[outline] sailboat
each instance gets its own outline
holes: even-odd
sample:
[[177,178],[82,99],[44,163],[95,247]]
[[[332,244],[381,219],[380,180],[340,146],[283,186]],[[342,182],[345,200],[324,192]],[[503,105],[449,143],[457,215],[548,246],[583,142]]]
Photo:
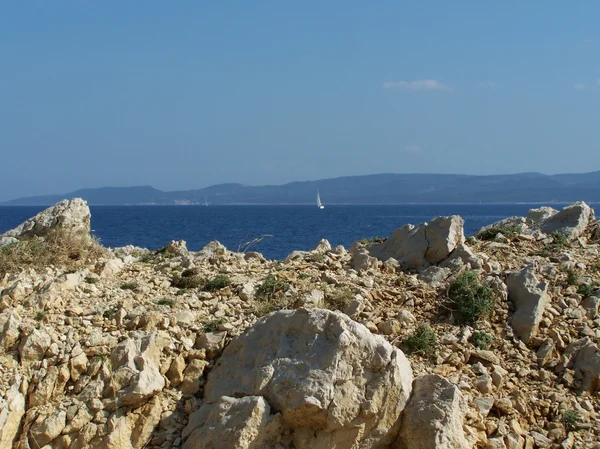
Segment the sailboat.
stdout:
[[209,205],[207,201],[207,200],[206,196],[205,199],[204,206],[208,206]]
[[317,191],[317,205],[319,209],[324,209],[324,206],[322,205],[319,193],[319,191]]

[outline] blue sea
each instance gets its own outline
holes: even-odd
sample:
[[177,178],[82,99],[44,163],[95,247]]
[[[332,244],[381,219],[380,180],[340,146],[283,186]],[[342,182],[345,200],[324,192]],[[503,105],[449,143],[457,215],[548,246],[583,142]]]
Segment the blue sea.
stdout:
[[[342,244],[347,248],[356,240],[378,236],[387,237],[397,228],[407,223],[417,224],[441,215],[461,215],[465,221],[465,235],[472,235],[481,227],[509,216],[523,216],[530,208],[539,206],[522,204],[508,205],[447,205],[329,206],[322,210],[311,206],[91,206],[93,234],[98,237],[104,246],[113,247],[131,244],[152,249],[160,248],[172,240],[185,239],[189,250],[198,250],[212,240],[217,240],[233,251],[237,250],[246,242],[263,235],[269,235],[249,249],[260,252],[269,259],[282,259],[295,250],[310,250],[320,239],[325,238],[334,246]],[[45,207],[0,207],[0,234],[40,212]],[[559,209],[565,205],[553,205]]]

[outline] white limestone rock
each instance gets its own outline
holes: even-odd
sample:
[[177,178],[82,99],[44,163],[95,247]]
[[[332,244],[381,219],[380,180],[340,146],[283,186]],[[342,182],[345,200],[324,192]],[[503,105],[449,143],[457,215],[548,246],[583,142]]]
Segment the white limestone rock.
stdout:
[[540,228],[544,233],[549,234],[556,232],[563,234],[570,241],[574,240],[582,234],[590,222],[594,220],[594,211],[585,203],[580,201],[564,208],[559,212],[553,215],[542,222]]

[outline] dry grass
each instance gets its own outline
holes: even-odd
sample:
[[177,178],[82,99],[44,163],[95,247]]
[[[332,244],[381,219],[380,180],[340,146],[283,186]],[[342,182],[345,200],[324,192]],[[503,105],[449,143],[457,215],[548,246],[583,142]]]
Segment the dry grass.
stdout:
[[52,266],[63,268],[70,270],[75,270],[105,255],[106,251],[101,247],[97,241],[86,236],[70,234],[60,229],[56,229],[43,238],[35,237],[24,239],[11,246],[0,248],[0,278],[9,273],[14,273],[29,268],[40,270]]

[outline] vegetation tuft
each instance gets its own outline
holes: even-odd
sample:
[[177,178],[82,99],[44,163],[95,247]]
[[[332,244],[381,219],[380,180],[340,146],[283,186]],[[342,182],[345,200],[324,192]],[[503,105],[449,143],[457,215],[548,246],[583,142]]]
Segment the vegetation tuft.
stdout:
[[510,239],[516,236],[522,232],[522,226],[517,224],[514,225],[496,226],[485,230],[479,233],[476,237],[481,240],[485,241],[494,240],[499,233]]
[[223,318],[216,318],[206,322],[203,326],[203,330],[205,333],[217,331],[220,327],[221,325],[227,322],[227,320]]
[[472,271],[466,271],[458,276],[454,282],[450,285],[448,293],[448,300],[446,304],[449,309],[456,313],[458,320],[461,324],[470,324],[474,323],[483,317],[491,313],[493,306],[493,295],[490,288],[480,283],[477,274]]
[[12,245],[0,248],[0,278],[9,273],[15,273],[27,268],[42,270],[52,265],[74,271],[90,262],[98,259],[106,254],[105,249],[101,247],[96,240],[88,236],[73,234],[58,228],[49,233],[44,237],[33,237],[24,239]]
[[183,276],[183,272],[181,276],[175,275],[172,280],[171,283],[172,286],[180,289],[189,289],[198,288],[202,286],[205,282],[201,277],[197,276],[189,275]]
[[592,293],[596,290],[597,286],[598,285],[594,282],[590,283],[592,284],[584,284],[579,286],[578,289],[578,294],[579,294],[584,298],[586,298],[592,295]]
[[167,306],[172,307],[174,304],[175,306],[175,300],[174,300],[170,298],[162,298],[156,302],[157,305],[162,306]]
[[99,278],[90,276],[86,276],[84,280],[86,283],[91,284],[95,284],[99,282]]
[[216,291],[224,288],[230,285],[230,281],[228,275],[219,274],[214,277],[207,282],[204,287],[204,290],[209,291]]
[[43,310],[38,310],[35,315],[35,320],[40,321],[45,321],[47,317],[47,312]]
[[578,277],[576,272],[572,269],[569,269],[566,271],[567,275],[566,284],[569,286],[573,286],[578,284]]
[[431,327],[426,324],[420,324],[415,331],[404,340],[404,343],[408,349],[408,353],[419,354],[430,354],[435,348],[437,341],[435,333]]
[[574,410],[568,410],[563,413],[562,419],[562,423],[564,424],[565,428],[568,432],[576,430],[578,422],[580,421],[580,417],[578,412]]
[[121,284],[120,288],[123,290],[129,290],[134,292],[138,292],[139,290],[139,284],[136,282],[128,282]]
[[325,304],[329,309],[343,311],[346,307],[351,301],[353,299],[354,295],[351,289],[347,286],[339,286],[332,290],[333,291],[326,292],[324,300]]
[[359,240],[358,243],[360,243],[364,245],[367,245],[378,244],[383,242],[387,239],[383,237],[375,236],[377,237],[368,238],[364,238]]
[[483,350],[487,350],[490,346],[493,341],[493,336],[487,333],[475,331],[471,337],[470,342],[476,347]]
[[286,280],[278,278],[276,275],[269,274],[263,281],[256,289],[256,293],[257,297],[264,299],[272,298],[277,297],[283,295],[288,288],[289,284]]
[[311,275],[307,273],[304,272],[300,272],[298,275],[298,279],[301,280],[311,279]]

